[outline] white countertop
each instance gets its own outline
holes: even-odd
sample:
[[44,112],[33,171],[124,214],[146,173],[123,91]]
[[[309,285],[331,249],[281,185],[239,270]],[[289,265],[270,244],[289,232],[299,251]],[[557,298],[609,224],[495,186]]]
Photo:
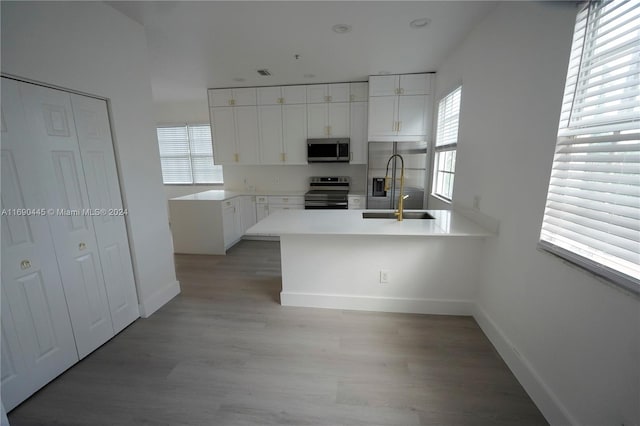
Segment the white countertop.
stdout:
[[[246,234],[255,236],[266,235],[381,235],[396,236],[449,236],[486,237],[494,234],[458,213],[447,210],[421,210],[429,213],[436,219],[406,219],[399,221],[392,219],[363,219],[362,214],[364,210],[287,210],[273,213],[247,230]],[[391,210],[366,210],[368,212],[377,211],[393,211]]]
[[234,191],[224,190],[210,190],[202,192],[187,195],[170,199],[170,201],[180,200],[187,201],[222,201],[245,195],[254,196],[303,196],[306,191],[274,191],[276,190],[253,192]]

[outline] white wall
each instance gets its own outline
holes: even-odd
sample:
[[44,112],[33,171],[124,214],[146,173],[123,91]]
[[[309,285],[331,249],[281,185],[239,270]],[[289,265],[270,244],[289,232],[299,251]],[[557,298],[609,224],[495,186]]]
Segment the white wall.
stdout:
[[476,318],[549,421],[553,424],[609,425],[640,425],[640,349],[640,303],[638,299],[536,248],[542,218],[553,155],[576,8],[572,5],[546,4],[542,2],[510,2],[501,4],[468,37],[439,68],[436,81],[437,93],[463,81],[460,136],[454,201],[471,207],[474,196],[480,196],[480,211],[500,220],[500,235],[484,247],[487,260],[478,296]]
[[273,190],[298,192],[309,190],[309,176],[351,176],[351,192],[366,193],[366,165],[334,164],[320,164],[275,166],[223,166],[224,180],[226,189],[241,191],[245,190],[249,187],[253,187],[257,191],[264,191]]
[[171,235],[169,230],[165,197],[162,184],[151,99],[150,77],[148,72],[146,39],[142,26],[136,23],[102,2],[2,2],[2,72],[48,84],[109,98],[115,143],[124,201],[130,213],[127,218],[139,300],[143,317],[149,315],[180,291],[175,276]]

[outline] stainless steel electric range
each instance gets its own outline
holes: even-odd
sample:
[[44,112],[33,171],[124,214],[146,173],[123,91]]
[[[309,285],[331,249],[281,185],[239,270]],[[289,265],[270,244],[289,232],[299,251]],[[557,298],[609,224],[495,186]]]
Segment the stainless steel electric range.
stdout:
[[338,176],[336,177],[310,177],[310,189],[305,195],[305,209],[348,209],[348,195],[350,184],[350,178],[346,176]]

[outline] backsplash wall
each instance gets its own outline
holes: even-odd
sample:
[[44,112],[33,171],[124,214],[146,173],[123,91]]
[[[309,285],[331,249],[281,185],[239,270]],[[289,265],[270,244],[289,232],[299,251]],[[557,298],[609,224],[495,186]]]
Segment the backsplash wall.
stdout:
[[252,191],[261,192],[267,190],[290,191],[307,191],[310,176],[351,176],[351,192],[364,194],[366,190],[366,165],[330,164],[321,164],[274,166],[223,166],[224,188],[228,190],[239,191]]

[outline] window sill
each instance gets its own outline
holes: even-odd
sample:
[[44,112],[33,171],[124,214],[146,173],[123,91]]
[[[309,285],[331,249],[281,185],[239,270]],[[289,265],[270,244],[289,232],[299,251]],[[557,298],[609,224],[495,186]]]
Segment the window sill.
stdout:
[[225,182],[218,182],[214,183],[204,183],[190,184],[186,183],[182,184],[176,183],[166,184],[162,184],[165,186],[176,186],[180,187],[193,186],[223,186]]
[[619,291],[636,298],[640,298],[640,286],[630,278],[608,268],[598,264],[593,264],[577,255],[575,255],[568,251],[543,241],[539,241],[537,245],[537,250],[552,256],[557,259],[559,259],[568,266],[586,273],[601,282]]
[[440,195],[435,193],[431,193],[430,196],[440,201],[448,204],[452,204],[452,200]]

